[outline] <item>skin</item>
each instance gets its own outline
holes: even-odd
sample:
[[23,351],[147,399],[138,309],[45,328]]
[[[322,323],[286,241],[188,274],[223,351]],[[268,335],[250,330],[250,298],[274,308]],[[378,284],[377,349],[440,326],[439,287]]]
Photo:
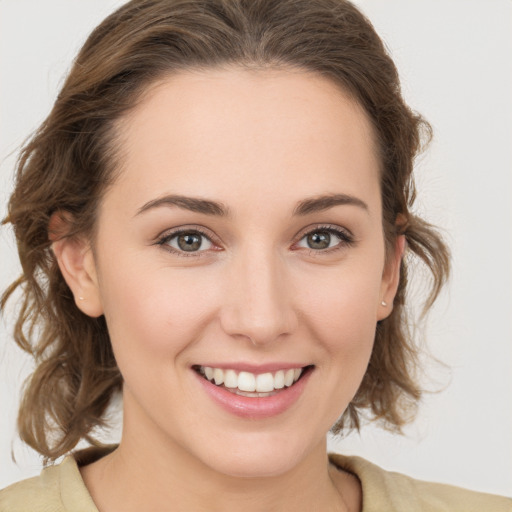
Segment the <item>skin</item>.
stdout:
[[[85,239],[55,241],[54,252],[82,311],[91,316],[105,315],[118,365],[124,377],[124,419],[122,440],[116,452],[80,469],[98,509],[103,512],[146,510],[247,510],[361,510],[361,490],[357,478],[328,466],[325,435],[353,398],[365,373],[373,344],[376,322],[390,314],[397,284],[404,239],[398,237],[394,251],[385,264],[378,162],[371,125],[362,109],[333,83],[317,75],[289,69],[249,71],[233,68],[181,73],[154,84],[133,111],[119,122],[121,161],[119,176],[102,200],[93,250]],[[222,410],[203,390],[191,365],[234,361],[252,363],[291,362],[315,367],[299,400],[282,414],[264,419],[241,418]],[[195,212],[170,204],[149,207],[150,203],[169,194],[206,199],[222,204],[230,213],[224,216]],[[177,239],[160,240],[175,227],[199,228],[208,236],[198,252],[176,253]],[[346,194],[365,204],[339,204],[302,215],[293,215],[299,202],[332,194]],[[330,249],[309,248],[306,234],[327,226],[351,234],[350,244],[331,233]]]

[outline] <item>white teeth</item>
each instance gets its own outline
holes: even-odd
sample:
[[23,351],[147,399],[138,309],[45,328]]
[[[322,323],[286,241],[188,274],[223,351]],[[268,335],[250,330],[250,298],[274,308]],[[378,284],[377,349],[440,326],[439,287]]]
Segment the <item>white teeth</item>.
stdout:
[[228,388],[237,388],[238,386],[238,377],[235,371],[233,370],[227,370],[225,371],[224,372],[224,385]]
[[224,373],[222,369],[215,368],[213,371],[213,378],[215,382],[216,385],[221,385],[224,381]]
[[232,369],[228,369],[224,370],[219,368],[205,367],[200,367],[200,372],[210,381],[212,381],[219,386],[223,384],[226,388],[233,389],[237,389],[243,393],[268,393],[291,386],[298,380],[302,373],[303,368],[293,368],[285,370],[279,370],[274,373],[269,372],[257,375],[250,372],[242,371],[238,373]]
[[274,390],[274,376],[270,373],[265,373],[257,376],[256,381],[256,391],[261,392],[269,392]]
[[241,372],[238,376],[238,387],[241,391],[252,392],[256,391],[256,379],[254,374],[247,372]]
[[280,371],[277,371],[274,377],[274,385],[275,389],[280,389],[284,388],[285,384],[285,374],[283,370],[278,370]]
[[294,378],[294,369],[290,369],[286,371],[285,376],[285,386],[287,386],[287,387],[292,385]]

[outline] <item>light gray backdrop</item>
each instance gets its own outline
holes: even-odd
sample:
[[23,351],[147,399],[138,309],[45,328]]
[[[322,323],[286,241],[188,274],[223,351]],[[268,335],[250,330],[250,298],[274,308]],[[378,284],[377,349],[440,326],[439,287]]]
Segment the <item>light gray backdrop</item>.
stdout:
[[[427,367],[433,388],[447,388],[441,393],[427,396],[416,422],[407,429],[405,437],[396,437],[371,427],[340,442],[331,441],[331,449],[362,455],[383,466],[421,478],[447,482],[484,491],[512,495],[512,186],[512,2],[508,0],[357,0],[388,45],[402,75],[404,94],[412,106],[426,116],[435,129],[435,139],[427,155],[419,161],[417,179],[420,192],[417,209],[445,230],[453,251],[454,270],[452,281],[431,316],[425,333],[431,352],[451,367],[449,371],[431,363]],[[15,150],[47,114],[71,60],[91,29],[122,1],[116,0],[0,0],[0,214],[3,218],[11,187]],[[40,458],[16,440],[15,417],[21,383],[30,370],[30,362],[15,348],[10,333],[12,319],[5,314],[0,330],[0,488],[12,482],[40,472]],[[0,232],[0,288],[4,288],[20,272],[11,231],[4,227]],[[17,454],[18,466],[11,461],[11,449]]]

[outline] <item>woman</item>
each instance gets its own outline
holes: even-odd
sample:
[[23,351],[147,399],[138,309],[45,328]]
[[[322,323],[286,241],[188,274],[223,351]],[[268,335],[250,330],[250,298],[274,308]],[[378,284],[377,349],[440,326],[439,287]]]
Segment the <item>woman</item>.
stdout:
[[96,29],[82,49],[47,121],[24,149],[8,215],[16,230],[25,275],[5,293],[3,303],[20,284],[25,298],[15,336],[18,343],[35,356],[38,364],[21,406],[19,426],[22,438],[50,461],[70,452],[83,437],[94,444],[90,431],[102,423],[107,406],[122,390],[124,412],[123,435],[119,446],[75,453],[37,478],[4,490],[0,500],[5,509],[110,510],[253,510],[414,510],[421,503],[430,509],[507,510],[511,503],[503,499],[409,480],[388,474],[361,460],[333,456],[328,464],[324,434],[358,425],[364,409],[398,430],[421,395],[413,376],[415,353],[407,334],[404,303],[407,280],[406,251],[423,259],[434,275],[433,302],[448,273],[448,253],[436,230],[409,211],[413,202],[412,161],[429,126],[406,107],[400,95],[396,70],[371,26],[350,3],[331,0],[311,2],[141,1],[128,3]]

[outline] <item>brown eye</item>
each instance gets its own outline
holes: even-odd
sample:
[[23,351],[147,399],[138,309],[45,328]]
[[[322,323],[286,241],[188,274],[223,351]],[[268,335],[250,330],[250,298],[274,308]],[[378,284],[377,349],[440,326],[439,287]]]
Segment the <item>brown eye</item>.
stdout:
[[330,247],[331,239],[331,234],[325,231],[319,231],[311,233],[306,236],[308,248],[315,249],[321,250],[322,249],[326,249]]
[[353,236],[347,231],[342,228],[332,226],[334,227],[320,227],[305,234],[302,237],[297,244],[297,247],[321,252],[330,249],[344,248],[353,244],[354,242]]
[[201,236],[196,234],[182,234],[177,237],[177,242],[180,249],[186,251],[195,251],[200,249],[202,242]]
[[197,252],[207,250],[212,247],[212,243],[206,236],[199,232],[195,231],[187,231],[173,234],[165,239],[164,243],[176,251],[187,252]]

